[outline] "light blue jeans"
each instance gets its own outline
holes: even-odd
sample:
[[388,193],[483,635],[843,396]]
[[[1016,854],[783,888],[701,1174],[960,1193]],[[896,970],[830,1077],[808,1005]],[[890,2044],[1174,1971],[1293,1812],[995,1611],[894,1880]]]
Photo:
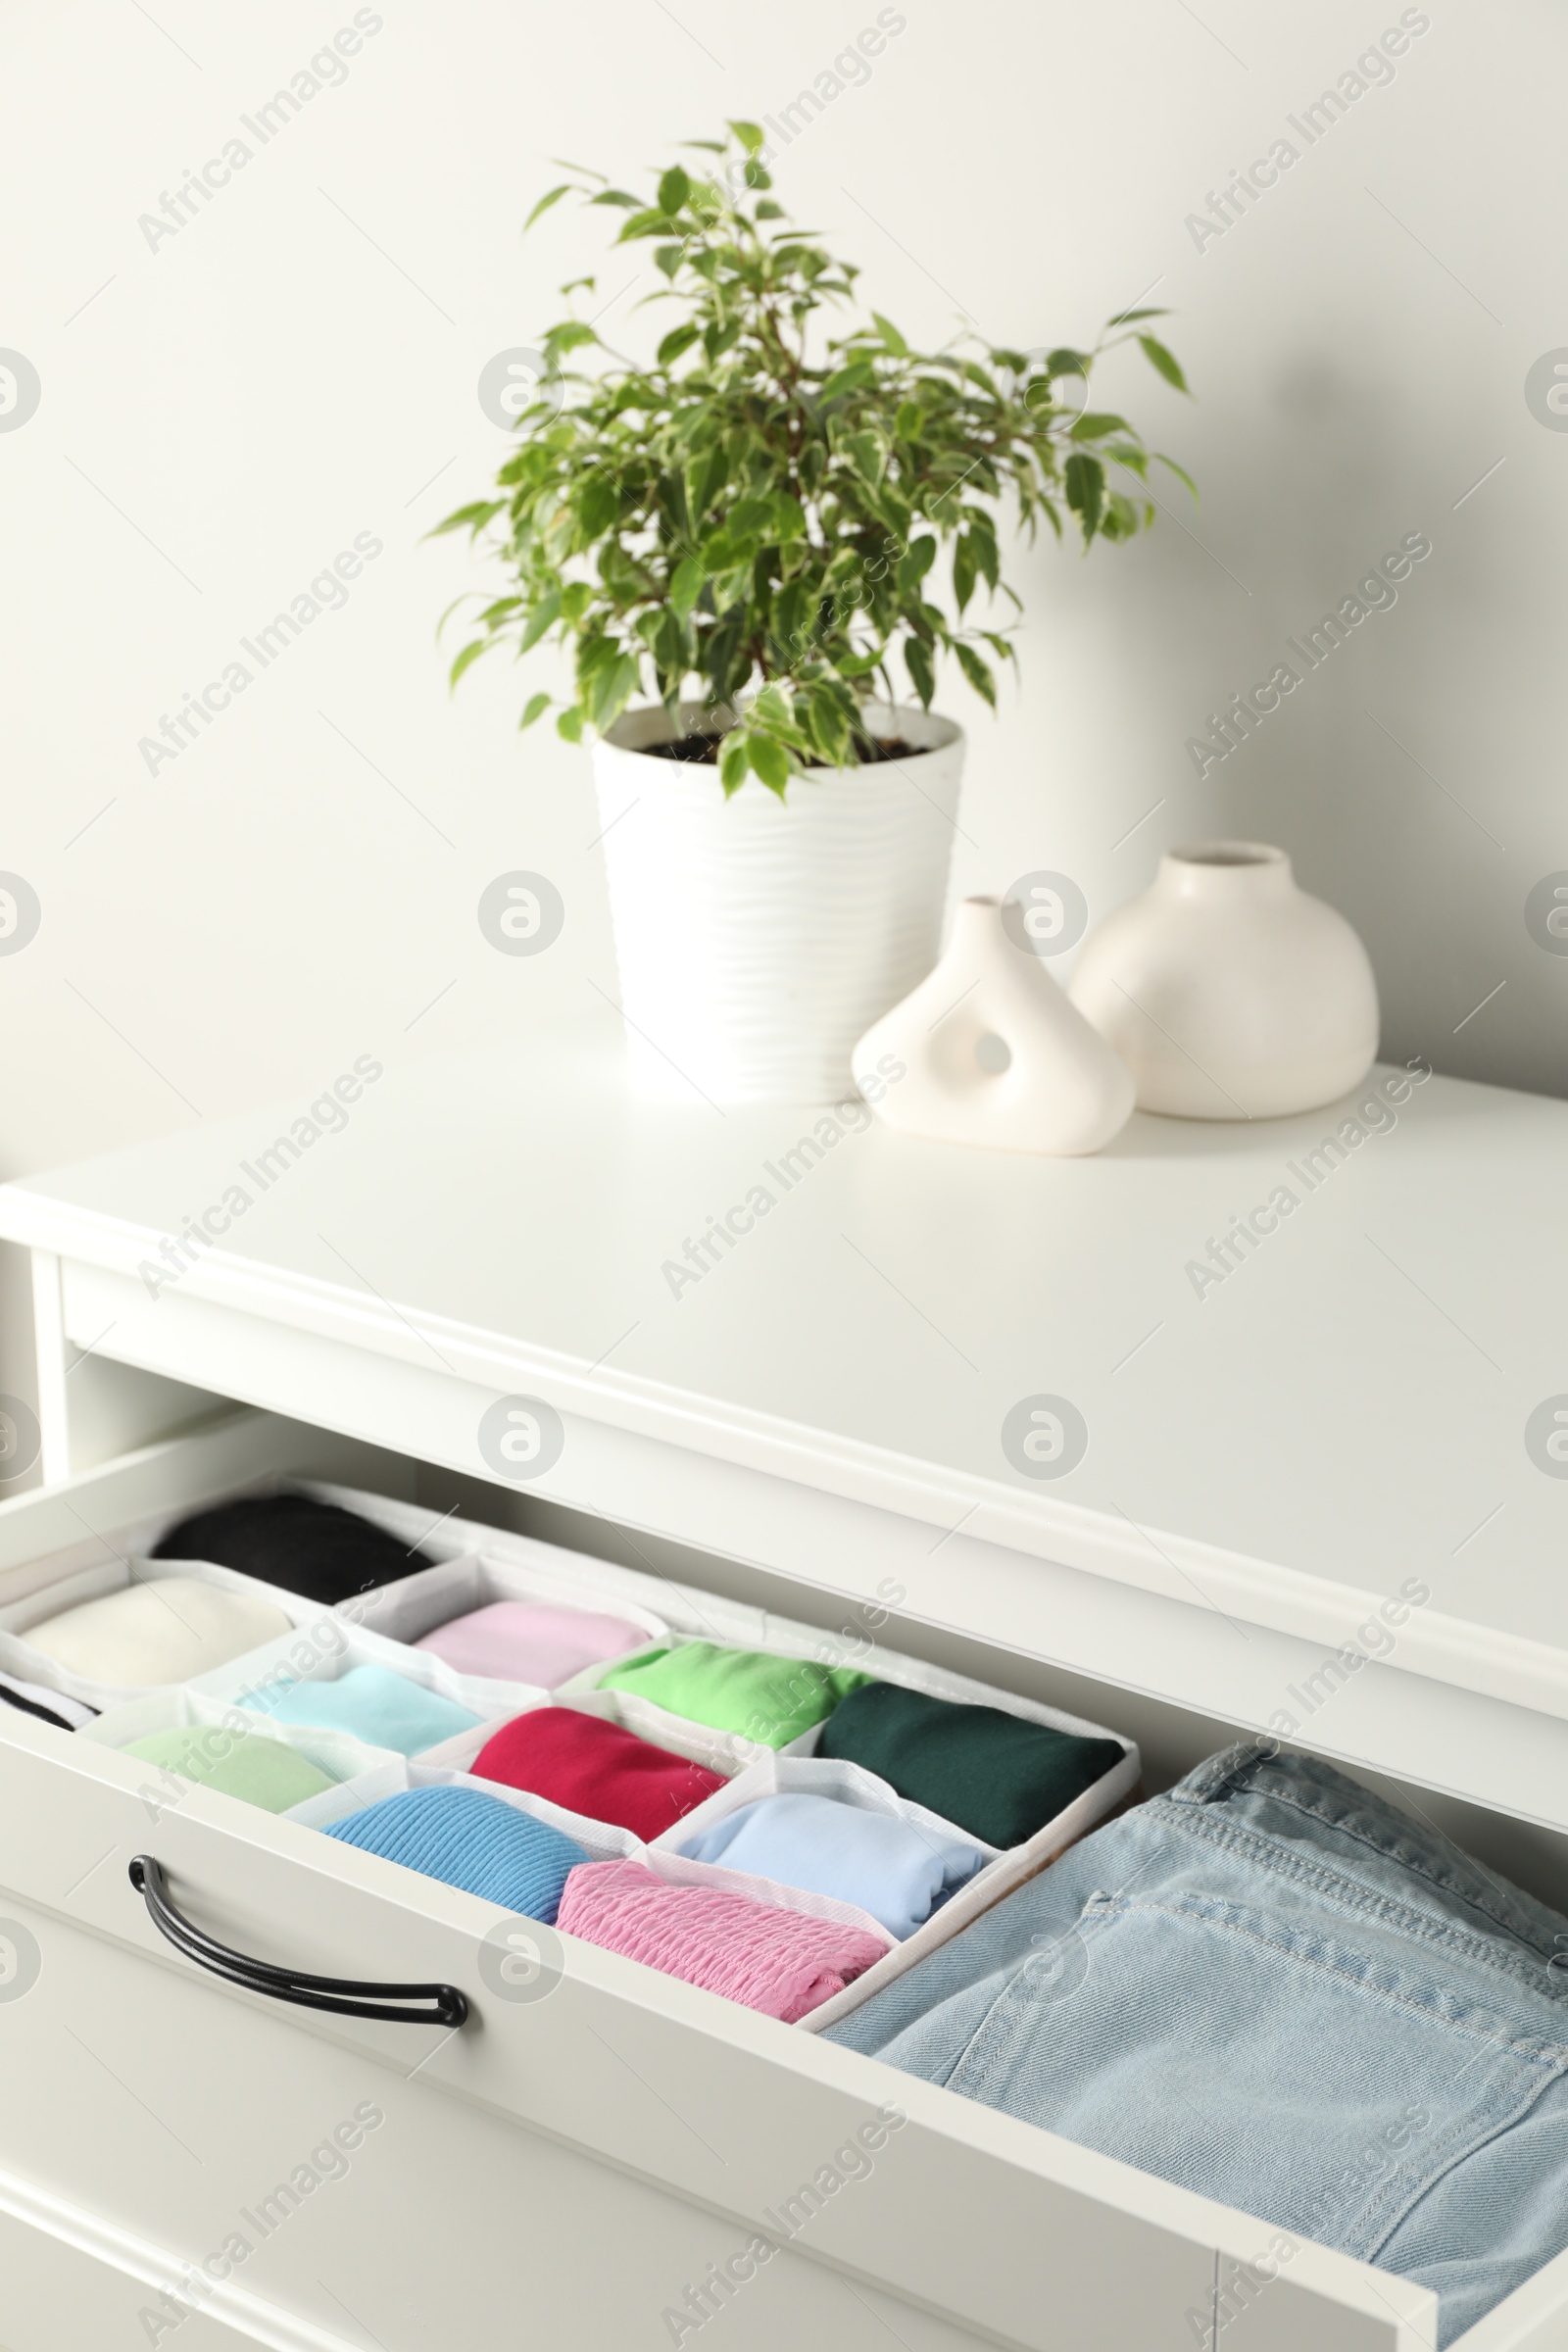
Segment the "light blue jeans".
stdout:
[[824,2036],[1434,2289],[1441,2299],[1440,2345],[1448,2343],[1568,2243],[1568,1922],[1490,1874],[1444,1838],[1318,1761],[1275,1754],[1267,1744],[1243,1744],[1205,1762],[1173,1790],[1102,1828]]

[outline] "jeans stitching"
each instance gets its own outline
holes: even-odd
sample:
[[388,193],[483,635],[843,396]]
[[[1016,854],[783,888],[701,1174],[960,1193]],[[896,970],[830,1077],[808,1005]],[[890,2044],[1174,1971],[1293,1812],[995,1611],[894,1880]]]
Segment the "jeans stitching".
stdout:
[[1290,1854],[1268,1833],[1224,1816],[1183,1812],[1178,1825],[1205,1842],[1244,1851],[1250,1861],[1280,1877],[1306,1885],[1349,1913],[1379,1912],[1391,1926],[1427,1943],[1446,1944],[1556,2006],[1562,1998],[1562,1989],[1542,1965],[1527,1960],[1528,1944],[1517,1955],[1498,1950],[1495,1942],[1453,1922],[1434,1918],[1401,1901],[1398,1896],[1356,1880],[1326,1861]]
[[1451,1872],[1443,1873],[1417,1857],[1418,1849],[1405,1845],[1394,1846],[1367,1830],[1351,1826],[1348,1820],[1336,1820],[1323,1804],[1311,1801],[1294,1788],[1271,1787],[1262,1793],[1306,1817],[1321,1821],[1327,1827],[1462,1901],[1492,1920],[1494,1925],[1529,1948],[1536,1948],[1530,1936],[1494,1904],[1488,1891],[1476,1881],[1463,1882]]

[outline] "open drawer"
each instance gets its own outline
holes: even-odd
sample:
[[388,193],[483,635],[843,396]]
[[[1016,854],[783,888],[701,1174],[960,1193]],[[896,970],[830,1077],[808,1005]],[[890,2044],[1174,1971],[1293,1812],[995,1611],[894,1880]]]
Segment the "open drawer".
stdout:
[[[1306,2244],[1257,2293],[1230,2295],[1239,2269],[1267,2256],[1271,2227],[586,1944],[525,1936],[494,1906],[200,1788],[151,1820],[140,1767],[110,1749],[5,1711],[0,1717],[0,2335],[13,2352],[81,2352],[83,2311],[103,2317],[95,2340],[323,2352],[456,2352],[503,2338],[622,2352],[708,2335],[741,2352],[809,2343],[831,2352],[887,2340],[922,2352],[980,2344],[1106,2352],[1185,2352],[1226,2336],[1227,2352],[1411,2352],[1434,2341],[1436,2305],[1428,2292]],[[357,1443],[249,1412],[0,1506],[0,1601],[37,1585],[40,1561],[101,1532],[218,1496],[269,1471],[296,1471],[414,1499],[417,1468]],[[132,1857],[152,1855],[181,1912],[221,1945],[319,1977],[461,1988],[470,2013],[459,2028],[324,2015],[218,1979],[171,1950],[129,1881]],[[1568,2256],[1461,2338],[1467,2352],[1544,2352],[1568,2331]],[[1098,1701],[1104,1722],[1125,1723],[1134,1704],[1107,1683]],[[993,1650],[986,1672],[1008,1685],[1006,1653]]]

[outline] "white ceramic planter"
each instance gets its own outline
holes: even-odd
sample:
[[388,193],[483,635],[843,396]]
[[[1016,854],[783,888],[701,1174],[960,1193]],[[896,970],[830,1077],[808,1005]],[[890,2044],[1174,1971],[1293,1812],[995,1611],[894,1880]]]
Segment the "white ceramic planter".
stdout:
[[876,1113],[895,1129],[943,1141],[1056,1155],[1078,1155],[1099,1151],[1122,1128],[1134,1106],[1134,1080],[1117,1054],[1065,995],[1027,941],[1019,907],[1012,907],[1016,932],[1005,924],[1002,900],[978,897],[960,902],[947,950],[935,969],[862,1039],[855,1056],[857,1070],[885,1072],[890,1062],[903,1065],[903,1076],[875,1093]]
[[1260,843],[1217,842],[1173,851],[1163,856],[1154,887],[1112,913],[1086,941],[1072,979],[1070,997],[1134,1072],[1139,1108],[1177,1116],[1231,1119],[1284,1115],[1331,1102],[1359,1084],[1375,1056],[1379,1028],[1376,984],[1365,949],[1345,917],[1297,887],[1286,852]]
[[[752,776],[726,804],[715,767],[652,757],[642,748],[673,732],[662,708],[625,714],[594,747],[593,757],[631,1078],[637,1093],[689,1102],[834,1102],[852,1093],[851,1053],[858,1037],[932,968],[939,947],[965,740],[954,722],[916,710],[870,705],[870,726],[922,748],[917,758],[843,770],[811,770],[791,781],[784,803]],[[682,706],[682,722],[701,724],[700,706]]]

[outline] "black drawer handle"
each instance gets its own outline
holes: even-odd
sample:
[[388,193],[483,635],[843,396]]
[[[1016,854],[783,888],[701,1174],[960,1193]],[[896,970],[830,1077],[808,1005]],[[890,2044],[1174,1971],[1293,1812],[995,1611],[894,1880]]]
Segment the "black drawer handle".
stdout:
[[[137,1855],[129,1864],[130,1883],[143,1895],[150,1918],[169,1941],[205,1969],[241,1986],[294,2004],[345,2015],[416,2024],[463,2025],[470,2012],[466,1995],[456,1986],[426,1984],[383,1984],[312,1976],[233,1951],[209,1937],[173,1906],[161,1863],[149,1855]],[[417,2000],[424,2006],[403,2005]]]

